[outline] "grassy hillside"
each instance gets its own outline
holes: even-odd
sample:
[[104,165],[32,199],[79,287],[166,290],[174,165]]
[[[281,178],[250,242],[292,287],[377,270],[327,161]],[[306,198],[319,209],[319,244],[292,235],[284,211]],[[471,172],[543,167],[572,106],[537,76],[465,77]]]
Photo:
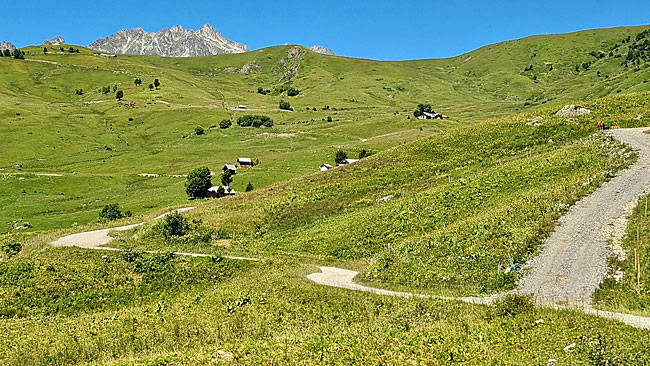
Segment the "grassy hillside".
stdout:
[[[589,193],[634,159],[634,155],[624,147],[602,134],[595,134],[595,122],[601,119],[619,121],[622,126],[647,125],[648,119],[625,118],[629,116],[648,115],[648,93],[597,100],[587,105],[595,113],[574,119],[559,118],[549,111],[541,112],[542,126],[533,126],[528,123],[534,115],[521,115],[497,119],[456,129],[382,152],[349,166],[280,183],[261,190],[205,205],[189,215],[202,220],[203,229],[214,233],[217,240],[171,241],[151,239],[147,234],[151,229],[141,228],[123,246],[138,249],[152,248],[205,252],[210,251],[267,255],[288,254],[344,261],[367,261],[363,267],[366,279],[435,288],[439,291],[490,292],[512,288],[521,274],[516,271],[503,273],[510,263],[520,266],[537,253],[538,247],[554,227],[556,221],[575,201]],[[392,196],[390,202],[381,202],[380,198]]]
[[[650,363],[648,332],[571,311],[534,308],[527,298],[510,297],[490,307],[427,299],[392,298],[315,285],[304,277],[322,263],[360,270],[360,281],[432,294],[486,294],[513,288],[523,273],[504,269],[521,265],[532,256],[568,207],[635,160],[635,153],[595,129],[598,120],[623,127],[650,126],[644,27],[608,29],[553,36],[539,36],[492,45],[452,59],[386,62],[324,56],[291,46],[274,47],[243,54],[185,59],[133,56],[103,57],[81,47],[79,53],[43,53],[42,47],[27,48],[26,60],[0,58],[0,122],[0,222],[0,266],[0,365],[186,365],[228,362],[242,364],[461,364],[484,365],[556,364],[637,365]],[[119,223],[135,222],[187,203],[181,175],[202,164],[216,171],[241,155],[260,159],[260,165],[236,174],[234,186],[238,196],[195,204],[200,207],[184,215],[188,224],[185,235],[163,236],[159,222],[117,234],[112,246],[126,248],[127,252],[103,252],[49,246],[50,240],[63,234],[109,225],[96,222],[103,205],[118,202],[137,216]],[[599,296],[603,306],[642,312],[646,300],[627,278],[620,286],[608,282]],[[272,128],[218,128],[219,121],[250,113],[268,115],[276,122]],[[318,173],[318,165],[332,161],[339,148],[353,157],[363,149],[374,153],[358,163]],[[450,120],[423,121],[412,118],[417,103],[431,103]],[[591,115],[562,119],[553,113],[568,103],[580,103],[593,111]],[[165,253],[179,250],[214,254],[215,258],[182,258]],[[225,255],[260,256],[261,262],[241,262],[221,257]],[[279,111],[279,100],[290,101],[295,111]],[[296,97],[275,89],[300,88]],[[205,127],[206,134],[194,135],[195,126]],[[124,101],[114,99],[117,90],[124,91]],[[238,104],[248,105],[248,111],[233,110]],[[256,190],[242,193],[248,181]],[[29,221],[31,229],[13,229]],[[147,87],[158,77],[160,88]]]
[[[182,178],[146,178],[137,174],[181,175],[202,164],[216,171],[241,155],[260,159],[261,165],[236,177],[234,187],[239,192],[250,182],[258,188],[316,171],[320,164],[333,161],[333,154],[340,146],[355,154],[364,149],[376,152],[432,135],[446,129],[521,110],[533,110],[549,103],[554,107],[611,93],[647,90],[648,64],[622,66],[631,43],[621,43],[629,37],[634,40],[644,27],[587,31],[567,35],[539,36],[492,45],[452,59],[397,62],[382,62],[319,55],[300,47],[280,46],[239,54],[183,59],[120,55],[116,58],[102,57],[83,47],[78,54],[50,49],[46,55],[41,47],[26,47],[26,60],[0,58],[0,119],[1,169],[0,191],[5,198],[1,222],[29,222],[36,231],[92,223],[105,203],[120,202],[137,216],[185,200]],[[233,120],[246,113],[259,113],[271,116],[276,124],[270,131],[235,127],[223,131],[216,127],[223,118]],[[412,111],[418,103],[432,103],[435,109],[453,117],[449,120],[432,122],[412,120]],[[302,90],[294,97],[274,91],[284,85]],[[279,100],[288,100],[295,111],[279,111]],[[147,86],[158,77],[162,87],[151,90]],[[115,93],[119,89],[125,93],[124,101],[116,102]],[[192,133],[200,125],[208,132],[200,137]],[[231,110],[240,103],[249,106],[249,111]],[[590,63],[588,70],[575,71],[575,66]],[[602,58],[589,55],[594,51],[606,53]],[[12,225],[3,225],[0,232],[11,231]],[[266,96],[257,92],[258,88],[271,91]],[[134,84],[136,77],[144,81],[139,87]],[[39,174],[58,174],[64,177],[43,176]],[[123,106],[134,101],[133,109]]]

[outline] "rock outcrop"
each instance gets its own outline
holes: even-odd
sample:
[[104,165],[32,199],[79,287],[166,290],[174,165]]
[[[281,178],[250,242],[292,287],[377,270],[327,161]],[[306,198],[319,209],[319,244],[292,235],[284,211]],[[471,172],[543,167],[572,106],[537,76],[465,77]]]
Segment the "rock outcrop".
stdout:
[[572,117],[590,114],[591,112],[590,110],[580,106],[572,105],[567,105],[555,114],[560,117]]
[[148,55],[170,57],[192,57],[231,53],[239,53],[248,52],[248,47],[227,39],[218,31],[207,23],[200,29],[196,31],[184,28],[178,25],[168,29],[164,29],[156,33],[145,32],[142,28],[122,30],[106,38],[101,38],[87,47],[96,50],[116,54]]
[[315,45],[311,47],[310,48],[311,51],[326,55],[330,55],[334,56],[335,54],[332,50],[318,45]]
[[0,41],[0,51],[8,50],[12,50],[16,49],[15,45],[11,44],[13,43],[2,41]]
[[49,40],[47,40],[42,43],[42,45],[47,46],[55,46],[62,45],[66,44],[64,38],[60,36],[57,36]]

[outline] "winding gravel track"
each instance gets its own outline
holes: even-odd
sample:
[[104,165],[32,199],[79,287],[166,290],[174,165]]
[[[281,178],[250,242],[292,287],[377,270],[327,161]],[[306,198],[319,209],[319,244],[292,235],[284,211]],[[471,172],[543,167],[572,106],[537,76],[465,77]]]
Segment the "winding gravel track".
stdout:
[[[620,240],[625,230],[615,230],[615,224],[619,226],[627,224],[625,218],[630,214],[640,196],[650,191],[650,135],[644,133],[648,128],[611,130],[610,135],[638,150],[638,161],[591,194],[575,204],[560,220],[559,225],[544,244],[541,254],[530,261],[526,266],[527,274],[516,293],[523,294],[532,294],[539,305],[550,308],[580,310],[584,313],[622,322],[641,329],[650,329],[650,318],[598,310],[591,307],[592,295],[608,274],[607,260],[613,253],[608,244],[609,239]],[[506,294],[499,294],[488,297],[445,297],[384,290],[354,283],[357,272],[333,267],[320,267],[321,272],[311,274],[306,277],[316,284],[389,296],[444,299],[476,304],[489,305]],[[104,250],[120,250],[101,246],[112,242],[109,231],[125,231],[141,225],[131,225],[70,235],[57,240],[51,244],[58,247],[77,247]],[[174,254],[200,257],[209,255],[192,253],[176,253]],[[254,258],[229,257],[235,259],[258,261]],[[194,209],[190,208],[177,210],[181,212]]]
[[627,169],[620,172],[611,180],[605,183],[594,192],[571,207],[566,215],[561,218],[558,226],[545,243],[541,253],[526,265],[527,273],[520,285],[518,292],[522,294],[533,294],[537,302],[556,303],[565,303],[571,305],[590,306],[594,292],[606,277],[608,272],[608,259],[613,253],[607,242],[616,235],[623,235],[625,231],[614,231],[614,222],[623,223],[640,197],[650,188],[650,135],[643,133],[647,128],[611,130],[611,135],[638,151],[638,161]]
[[[611,130],[610,135],[638,150],[638,161],[627,169],[619,172],[617,176],[604,184],[592,194],[575,204],[566,215],[561,218],[559,225],[544,244],[541,254],[530,261],[526,267],[528,273],[515,293],[524,294],[532,294],[539,305],[560,310],[565,309],[579,310],[587,314],[619,321],[640,329],[650,329],[650,318],[626,314],[598,310],[591,307],[592,295],[608,274],[607,260],[614,252],[608,245],[608,239],[620,240],[624,234],[624,228],[627,223],[626,217],[630,215],[640,196],[650,191],[650,135],[644,133],[648,128]],[[454,298],[422,295],[378,289],[357,284],[352,281],[358,272],[329,267],[320,267],[322,273],[316,273],[306,276],[310,281],[323,285],[390,296],[449,299],[476,304],[488,305],[506,294],[501,294],[488,297],[468,297]]]
[[[138,223],[124,226],[79,233],[66,236],[58,239],[50,244],[57,247],[74,247],[97,250],[114,251],[121,251],[121,249],[114,248],[103,246],[115,240],[108,234],[111,232],[129,230],[144,225],[144,223]],[[174,252],[173,254],[192,257],[210,257],[213,255],[196,253]],[[224,258],[252,261],[258,261],[257,258],[238,257],[228,256],[224,256]],[[180,213],[195,209],[195,207],[189,207],[171,211]],[[155,218],[156,221],[170,214],[166,213]],[[147,253],[158,253],[154,251],[144,251]]]

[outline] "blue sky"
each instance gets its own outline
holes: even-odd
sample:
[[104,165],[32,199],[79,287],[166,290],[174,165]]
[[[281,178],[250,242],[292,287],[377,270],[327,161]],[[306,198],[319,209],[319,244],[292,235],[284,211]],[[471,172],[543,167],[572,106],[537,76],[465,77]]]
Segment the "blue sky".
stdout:
[[585,29],[650,23],[650,1],[555,1],[427,1],[423,0],[325,1],[288,0],[264,1],[253,0],[243,1],[173,1],[71,0],[65,1],[3,0],[2,11],[4,16],[0,24],[0,40],[10,41],[20,47],[39,43],[56,35],[62,35],[69,44],[87,45],[99,37],[104,37],[124,28],[141,27],[148,31],[155,31],[178,24],[195,30],[209,22],[228,38],[247,45],[252,49],[287,43],[309,46],[317,44],[332,48],[338,55],[386,60],[450,57],[467,52],[487,44],[536,34],[563,33]]

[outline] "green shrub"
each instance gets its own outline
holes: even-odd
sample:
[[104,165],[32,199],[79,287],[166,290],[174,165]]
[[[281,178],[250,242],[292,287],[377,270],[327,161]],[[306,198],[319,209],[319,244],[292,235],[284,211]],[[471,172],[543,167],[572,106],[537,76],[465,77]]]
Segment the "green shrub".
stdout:
[[226,129],[232,126],[232,124],[231,120],[227,119],[225,119],[221,121],[219,125],[220,129]]
[[508,295],[496,302],[495,307],[495,311],[498,316],[503,317],[513,317],[525,313],[530,312],[534,307],[531,296],[514,295],[510,294],[512,295]]
[[336,152],[335,159],[336,164],[340,164],[347,159],[347,152],[346,154],[343,150],[339,150]]
[[174,237],[179,237],[187,234],[190,228],[188,220],[178,212],[174,211],[167,215],[158,223],[153,227],[153,231],[156,235],[161,236],[167,239]]
[[10,259],[18,254],[19,254],[22,249],[22,245],[21,243],[9,240],[5,240],[5,241],[0,242],[0,248]]
[[119,204],[115,203],[113,204],[109,204],[104,206],[100,212],[99,216],[101,220],[107,221],[111,221],[128,217],[132,216],[131,212],[129,211],[122,212],[120,208]]
[[194,130],[196,135],[201,135],[205,134],[205,131],[203,127],[199,126],[196,126]]
[[289,102],[281,100],[279,104],[279,109],[283,110],[287,110],[292,111],[293,109],[290,104]]

